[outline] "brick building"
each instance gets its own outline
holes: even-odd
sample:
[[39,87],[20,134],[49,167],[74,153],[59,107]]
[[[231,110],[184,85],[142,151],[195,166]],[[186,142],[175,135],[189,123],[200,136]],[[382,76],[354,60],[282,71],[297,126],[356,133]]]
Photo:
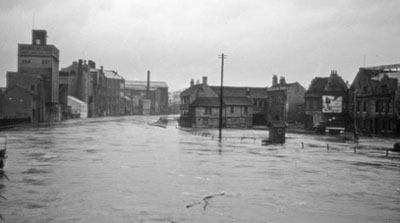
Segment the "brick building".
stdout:
[[124,115],[125,113],[125,97],[124,93],[125,85],[125,79],[121,76],[115,71],[111,70],[103,70],[104,76],[105,76],[106,86],[106,106],[107,110],[106,114],[109,115]]
[[400,76],[400,64],[396,64],[392,65],[385,65],[373,67],[360,68],[349,90],[349,97],[351,109],[348,111],[351,117],[357,121],[355,122],[357,129],[369,135],[374,134],[383,134],[400,135],[400,88],[399,84]]
[[[6,81],[9,83],[14,83],[18,82],[19,86],[29,91],[34,87],[21,79],[31,76],[35,79],[34,83],[41,81],[44,97],[38,99],[44,102],[44,106],[43,117],[39,116],[39,121],[55,121],[60,120],[61,116],[60,106],[58,102],[59,96],[59,50],[53,45],[47,44],[47,32],[44,30],[32,30],[32,44],[18,44],[18,73],[10,73],[6,76],[11,79],[19,81]],[[14,75],[19,77],[10,77]],[[7,88],[13,86],[7,85]]]

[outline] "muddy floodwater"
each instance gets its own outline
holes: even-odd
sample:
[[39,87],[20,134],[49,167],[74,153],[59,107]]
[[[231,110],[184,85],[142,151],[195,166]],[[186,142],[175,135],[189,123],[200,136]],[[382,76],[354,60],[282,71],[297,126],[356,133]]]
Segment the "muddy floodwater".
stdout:
[[[393,146],[394,139],[360,139],[366,147],[354,153],[351,142],[345,142],[329,137],[288,133],[286,145],[261,146],[261,141],[268,133],[264,130],[223,130],[224,139],[220,144],[214,136],[218,135],[216,130],[183,131],[176,128],[176,123],[171,123],[165,128],[147,125],[159,117],[124,117],[120,118],[105,118],[67,121],[60,124],[17,128],[1,131],[0,135],[8,137],[8,157],[4,171],[10,179],[0,178],[0,193],[8,200],[0,199],[0,213],[7,222],[183,222],[314,222],[318,223],[331,222],[362,223],[373,222],[400,222],[400,160],[397,154],[386,156],[384,151],[372,147]],[[214,197],[203,200],[206,195],[219,195]]]

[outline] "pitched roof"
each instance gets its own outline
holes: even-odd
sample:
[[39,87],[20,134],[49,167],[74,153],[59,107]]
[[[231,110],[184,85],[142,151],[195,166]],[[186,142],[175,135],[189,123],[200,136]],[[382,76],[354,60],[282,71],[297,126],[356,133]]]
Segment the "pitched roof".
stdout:
[[[218,97],[198,97],[191,105],[191,106],[198,107],[202,106],[209,107],[216,107],[220,106],[220,98]],[[223,100],[223,105],[226,106],[252,106],[252,103],[250,99],[246,97],[224,97]]]
[[7,87],[4,93],[4,95],[7,95],[7,93],[14,89],[18,89],[23,92],[33,97],[35,100],[38,99],[38,95],[31,92],[22,86],[21,86],[18,84],[14,84],[12,85]]
[[[147,87],[147,81],[137,81],[127,80],[125,83],[125,88],[136,90],[143,90],[143,87],[145,91]],[[166,82],[164,81],[150,81],[150,88],[168,88],[168,86]]]
[[196,84],[198,85],[194,85],[188,88],[183,91],[182,91],[180,95],[183,96],[189,96],[193,94],[195,92],[202,87],[202,84]]
[[198,98],[190,105],[195,107],[204,106],[215,107],[220,106],[220,99],[217,97],[200,97]]
[[125,79],[116,72],[117,71],[109,70],[105,70],[103,71],[105,76],[110,79],[118,79],[122,80]]
[[[245,97],[247,96],[247,92],[249,92],[249,96],[252,98],[263,98],[267,97],[267,88],[265,87],[240,87],[224,86],[223,89],[223,96],[226,97]],[[219,96],[220,94],[220,86],[210,86],[213,91]]]
[[329,78],[327,77],[315,77],[312,81],[306,93],[306,94],[313,93],[319,93],[323,91],[327,83]]
[[230,105],[247,106],[251,106],[253,105],[250,99],[246,97],[224,97],[223,101],[225,105]]

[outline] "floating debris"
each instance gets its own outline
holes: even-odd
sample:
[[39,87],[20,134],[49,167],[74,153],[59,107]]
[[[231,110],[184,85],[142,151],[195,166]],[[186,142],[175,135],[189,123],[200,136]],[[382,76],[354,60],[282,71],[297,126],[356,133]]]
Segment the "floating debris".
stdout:
[[209,201],[209,200],[215,197],[222,196],[226,195],[225,194],[225,192],[221,192],[221,193],[213,195],[208,195],[203,197],[202,200],[195,202],[186,206],[186,208],[190,208],[194,206],[199,204],[203,204],[203,209],[206,210],[207,205],[208,207]]

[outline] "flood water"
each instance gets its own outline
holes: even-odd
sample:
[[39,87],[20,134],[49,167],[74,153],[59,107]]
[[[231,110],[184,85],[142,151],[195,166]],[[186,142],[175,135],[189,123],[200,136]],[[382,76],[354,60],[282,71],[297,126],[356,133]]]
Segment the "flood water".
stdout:
[[[177,129],[174,123],[165,128],[146,125],[159,117],[124,117],[65,121],[61,124],[11,129],[0,133],[8,136],[8,157],[4,171],[10,179],[0,178],[0,193],[9,200],[0,199],[0,213],[7,222],[297,222],[355,222],[400,222],[400,159],[371,151],[360,152],[355,154],[348,143],[330,141],[330,151],[326,149],[327,140],[320,136],[289,134],[286,145],[261,146],[261,140],[267,133],[261,130],[225,130],[222,135],[227,137],[220,143],[209,135],[204,135],[205,130],[196,133]],[[211,198],[204,210],[204,202],[189,208],[186,206],[202,200],[205,195],[224,194]],[[211,134],[217,135],[215,130],[207,130]],[[301,142],[305,142],[305,148],[301,148]],[[252,138],[240,140],[244,136]]]

